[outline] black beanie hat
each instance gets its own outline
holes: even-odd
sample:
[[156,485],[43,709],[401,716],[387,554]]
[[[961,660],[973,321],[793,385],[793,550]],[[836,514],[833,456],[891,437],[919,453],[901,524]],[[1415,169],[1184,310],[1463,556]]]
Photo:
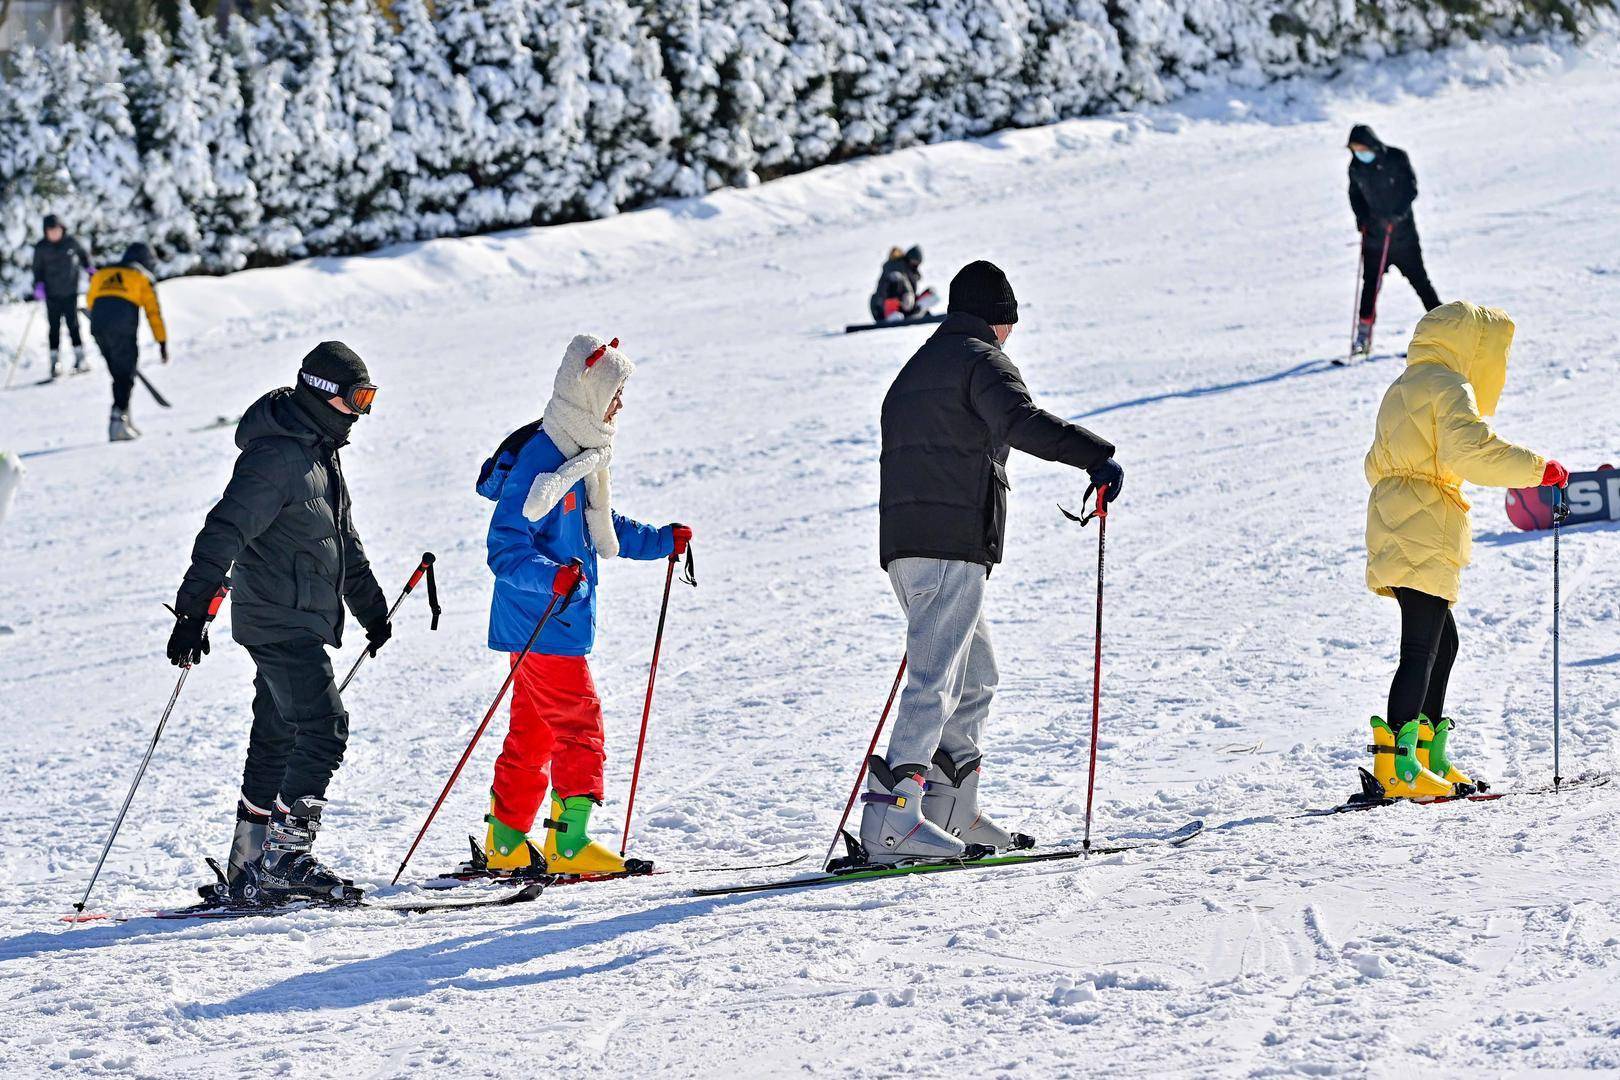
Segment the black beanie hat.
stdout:
[[45,214],[43,220],[43,230],[47,231],[53,228],[58,228],[62,227],[60,219],[56,214]]
[[1018,322],[1018,310],[1016,298],[1004,273],[992,263],[981,260],[970,263],[957,273],[950,285],[948,312],[970,314],[983,319],[991,325],[1014,324]]
[[[369,373],[362,359],[341,341],[326,341],[317,345],[303,358],[300,369],[299,385],[323,399],[340,394],[352,385],[370,382]],[[316,385],[304,376],[319,380],[323,385]]]

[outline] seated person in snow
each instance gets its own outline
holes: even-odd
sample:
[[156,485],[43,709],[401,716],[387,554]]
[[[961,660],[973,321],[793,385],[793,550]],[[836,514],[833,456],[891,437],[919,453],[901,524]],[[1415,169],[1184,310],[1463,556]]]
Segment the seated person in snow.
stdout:
[[870,301],[871,314],[875,322],[898,321],[924,314],[936,299],[931,289],[919,292],[920,268],[923,256],[920,246],[914,246],[904,252],[898,247],[892,248],[882,268],[878,282]]

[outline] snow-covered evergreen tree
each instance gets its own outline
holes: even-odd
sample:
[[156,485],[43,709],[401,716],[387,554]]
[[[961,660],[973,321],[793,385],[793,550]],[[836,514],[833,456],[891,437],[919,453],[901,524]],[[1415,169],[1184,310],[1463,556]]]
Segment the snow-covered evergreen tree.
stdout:
[[607,216],[628,205],[671,193],[677,170],[672,148],[680,132],[680,119],[658,46],[626,0],[577,0],[589,59],[591,102],[587,117],[588,144],[595,149],[594,180],[579,199],[585,213],[594,217]]
[[144,223],[143,235],[154,251],[159,275],[168,276],[194,270],[203,259],[203,231],[197,214],[215,198],[211,159],[202,131],[201,112],[211,89],[206,85],[207,65],[195,69],[186,58],[172,55],[166,40],[153,28],[142,35],[141,56],[128,78],[137,130],[143,134],[140,140],[141,177],[139,206]]
[[457,230],[457,210],[474,182],[469,175],[474,147],[484,141],[486,120],[468,81],[451,68],[446,50],[424,0],[395,0],[392,11],[399,27],[394,42],[392,176],[403,203],[392,239],[399,240],[453,235]]
[[1120,43],[1101,0],[1029,0],[1032,9],[1031,46],[1025,53],[1021,100],[1012,120],[1019,125],[1037,125],[1092,113],[1114,98],[1124,72]]
[[393,42],[371,0],[338,0],[329,10],[338,121],[345,129],[335,195],[348,227],[341,239],[344,248],[370,247],[391,239],[399,230],[398,216],[405,202],[392,183],[395,135],[392,118]]
[[245,127],[249,149],[248,173],[263,214],[253,236],[253,253],[249,261],[277,262],[298,252],[303,246],[303,235],[294,223],[298,197],[296,180],[301,148],[288,120],[289,95],[284,84],[284,61],[266,63],[258,47],[258,30],[239,20],[233,22],[229,36],[229,59],[236,71],[245,96]]
[[590,186],[595,165],[594,150],[587,144],[586,123],[591,100],[588,59],[584,45],[585,31],[579,9],[574,3],[530,2],[525,5],[526,24],[523,37],[538,82],[545,90],[528,103],[526,118],[532,141],[532,150],[521,166],[524,187],[535,199],[531,219],[538,223],[576,216],[580,194]]
[[215,273],[243,269],[254,249],[254,236],[263,217],[257,190],[250,174],[250,151],[246,128],[246,110],[238,71],[222,41],[216,37],[212,23],[182,7],[175,47],[176,61],[204,73],[206,93],[199,105],[199,133],[209,155],[213,186],[213,196],[196,210],[204,257],[202,269]]
[[52,92],[49,69],[39,52],[26,44],[11,52],[6,79],[0,83],[0,130],[7,134],[0,142],[0,243],[5,247],[3,291],[12,298],[30,297],[32,244],[39,238],[42,215],[51,211],[52,201],[64,194],[53,160],[57,134],[45,123],[45,109]]

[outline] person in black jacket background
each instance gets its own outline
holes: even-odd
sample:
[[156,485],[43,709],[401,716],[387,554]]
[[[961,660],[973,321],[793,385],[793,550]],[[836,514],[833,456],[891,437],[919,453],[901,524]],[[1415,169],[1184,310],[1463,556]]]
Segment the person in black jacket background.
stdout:
[[982,260],[966,266],[951,282],[947,319],[898,374],[882,403],[880,558],[907,618],[908,679],[886,752],[869,760],[869,780],[860,834],[867,857],[876,862],[959,856],[967,843],[1007,849],[1014,838],[978,810],[980,736],[999,679],[982,604],[988,573],[1003,557],[1008,483],[1005,468],[1011,447],[1085,471],[1114,498],[1124,478],[1109,441],[1036,407],[1016,366],[1001,349],[1019,318],[1016,298],[1003,272]]
[[1386,146],[1367,125],[1354,125],[1349,136],[1349,199],[1362,239],[1363,283],[1359,309],[1360,319],[1353,351],[1363,349],[1371,333],[1382,274],[1392,267],[1399,269],[1413,287],[1426,310],[1432,310],[1442,304],[1427,275],[1412,208],[1418,193],[1417,182],[1407,154],[1401,148]]
[[923,314],[935,298],[932,290],[920,291],[922,249],[915,245],[903,252],[899,247],[892,248],[880,271],[880,277],[868,303],[874,322],[897,321]]
[[348,884],[311,854],[330,779],[342,760],[349,729],[326,648],[341,646],[345,604],[363,626],[373,655],[391,636],[386,599],[375,578],[353,522],[339,455],[359,414],[368,411],[376,392],[363,361],[341,342],[322,342],[303,359],[296,388],[274,389],[247,409],[235,434],[240,453],[222,498],[207,515],[176,598],[176,624],[168,645],[168,658],[177,665],[197,663],[209,650],[205,619],[210,600],[230,580],[233,636],[255,663],[253,721],[228,875],[235,893],[247,882],[264,894],[326,894]]
[[79,274],[94,275],[95,269],[85,248],[77,239],[69,235],[57,215],[49,214],[43,218],[43,238],[34,245],[33,257],[34,299],[46,305],[50,365],[49,378],[58,378],[62,323],[66,323],[74,352],[76,373],[88,370],[78,316]]

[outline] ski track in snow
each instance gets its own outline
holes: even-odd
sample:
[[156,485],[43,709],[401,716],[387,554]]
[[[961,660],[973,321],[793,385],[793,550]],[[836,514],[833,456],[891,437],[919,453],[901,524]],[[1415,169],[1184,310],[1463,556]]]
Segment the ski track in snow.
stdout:
[[[1347,336],[1354,247],[1339,144],[1354,119],[1411,151],[1424,188],[1417,215],[1440,291],[1508,308],[1520,325],[1499,431],[1581,468],[1617,458],[1614,430],[1620,129],[1614,43],[1575,52],[1486,46],[1362,67],[1341,80],[1199,95],[1173,107],[919,149],[596,223],[412,246],[377,256],[164,284],[177,363],[145,368],[178,405],[161,413],[136,389],[140,443],[105,446],[103,379],[0,395],[0,433],[31,469],[0,539],[0,612],[17,633],[0,639],[0,1064],[7,1075],[493,1076],[565,1067],[593,1074],[891,1076],[898,1056],[912,1075],[1497,1076],[1540,1070],[1620,1072],[1620,785],[1537,798],[1283,821],[1349,793],[1396,654],[1396,610],[1363,589],[1364,455],[1375,407],[1420,310],[1396,274],[1381,304],[1380,359],[1339,370],[1327,364]],[[315,912],[228,923],[64,926],[175,677],[160,657],[187,549],[234,453],[227,430],[196,430],[286,379],[315,339],[340,335],[369,360],[383,392],[344,461],[362,534],[390,597],[425,547],[436,551],[446,619],[434,636],[419,592],[347,696],[354,729],[320,846],[385,901],[414,893],[383,887],[501,678],[502,663],[485,649],[487,505],[470,490],[479,460],[540,408],[563,345],[578,328],[621,337],[635,360],[615,477],[620,509],[648,520],[694,523],[700,588],[675,589],[633,847],[671,867],[820,856],[899,659],[901,619],[875,559],[879,401],[924,330],[843,337],[889,244],[922,242],[935,288],[975,256],[1006,266],[1026,316],[1009,345],[1041,403],[1114,439],[1130,476],[1110,530],[1098,832],[1129,839],[1207,817],[1209,832],[1184,849],[758,897],[693,898],[682,875],[553,890],[533,905],[453,916]],[[1084,487],[1071,472],[1015,454],[1008,558],[987,599],[1004,676],[985,759],[987,802],[1047,845],[1076,843],[1083,827],[1096,540],[1056,514]],[[1475,499],[1476,555],[1457,611],[1464,649],[1452,682],[1461,759],[1503,787],[1550,777],[1551,537],[1513,531],[1493,490]],[[226,847],[246,732],[250,666],[224,618],[181,700],[90,907],[117,913],[181,904]],[[1613,769],[1620,700],[1619,529],[1597,525],[1564,536],[1565,773]],[[608,573],[596,670],[610,725],[608,838],[621,823],[661,577],[658,565],[617,564]],[[458,861],[480,819],[505,717],[493,726],[407,874],[419,880]],[[0,330],[13,340],[25,310],[0,308]]]

